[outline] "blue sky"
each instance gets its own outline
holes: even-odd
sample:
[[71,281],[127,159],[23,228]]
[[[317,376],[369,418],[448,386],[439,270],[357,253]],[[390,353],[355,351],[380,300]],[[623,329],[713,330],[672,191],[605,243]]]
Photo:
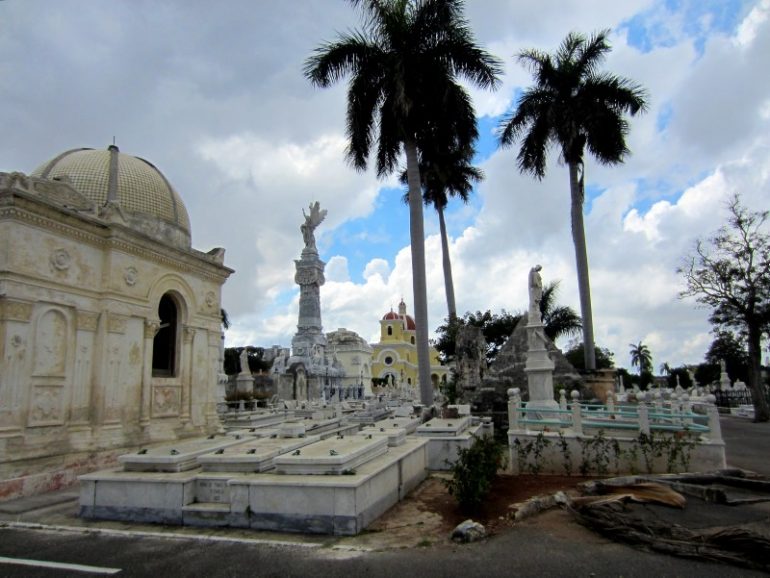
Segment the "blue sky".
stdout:
[[[411,308],[408,213],[396,180],[378,181],[373,171],[356,174],[344,160],[345,83],[327,90],[313,89],[302,75],[303,62],[318,44],[360,24],[356,14],[344,0],[297,0],[287,3],[228,0],[228,10],[214,11],[202,0],[92,2],[88,0],[7,0],[0,3],[0,72],[7,81],[0,86],[0,123],[6,136],[0,143],[0,171],[30,171],[44,160],[72,147],[107,147],[115,136],[122,151],[144,157],[160,168],[184,198],[192,221],[193,245],[201,250],[225,246],[227,264],[236,270],[223,289],[223,303],[234,324],[226,335],[228,345],[288,345],[297,326],[297,300],[293,264],[301,249],[302,208],[317,199],[330,213],[317,232],[328,280],[321,293],[325,330],[347,327],[372,340],[378,333],[378,318],[403,296]],[[471,90],[481,125],[477,161],[487,175],[468,205],[450,204],[447,215],[459,310],[519,310],[526,305],[526,273],[533,264],[542,263],[544,280],[562,280],[561,301],[578,309],[566,171],[553,154],[544,180],[517,174],[514,150],[498,151],[493,133],[498,121],[532,79],[513,57],[524,48],[553,51],[568,32],[613,29],[605,69],[636,80],[650,92],[650,112],[632,121],[628,142],[633,154],[619,167],[586,166],[587,194],[585,210],[597,343],[614,351],[619,365],[628,366],[628,345],[642,340],[652,349],[655,365],[700,362],[710,341],[707,311],[677,297],[681,282],[675,268],[694,241],[722,224],[724,199],[740,191],[749,206],[766,207],[770,167],[770,75],[765,74],[770,46],[770,0],[737,1],[575,0],[467,0],[465,12],[479,42],[505,63],[501,86],[493,93]],[[437,327],[446,313],[435,213],[425,209],[430,325]]]

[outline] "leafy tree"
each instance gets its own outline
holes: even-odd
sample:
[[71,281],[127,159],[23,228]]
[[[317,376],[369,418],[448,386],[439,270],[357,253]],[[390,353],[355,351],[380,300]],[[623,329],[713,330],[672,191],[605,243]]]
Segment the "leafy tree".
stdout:
[[265,359],[265,351],[263,347],[247,346],[246,347],[226,348],[224,352],[224,370],[227,375],[239,374],[242,370],[240,362],[240,355],[244,348],[247,352],[248,368],[251,373],[256,373],[268,371],[272,365],[272,360]]
[[466,312],[463,318],[445,319],[445,323],[436,329],[437,339],[433,344],[439,353],[443,362],[448,362],[453,360],[455,356],[455,348],[457,332],[462,326],[475,326],[481,328],[487,343],[486,357],[488,362],[494,360],[499,351],[513,331],[523,315],[509,313],[504,310],[499,314],[494,314],[489,310],[484,312],[478,311],[476,313]]
[[[520,313],[509,313],[504,310],[499,314],[494,314],[488,309],[484,314],[480,310],[475,313],[467,312],[463,318],[447,319],[436,331],[438,337],[434,344],[445,363],[454,359],[457,330],[464,325],[471,325],[481,327],[487,344],[487,361],[491,362],[510,336],[524,315]],[[559,282],[555,281],[546,285],[543,291],[540,308],[546,335],[553,341],[560,337],[573,334],[581,328],[580,318],[570,307],[557,305],[556,299]]]
[[441,137],[448,135],[460,147],[469,147],[477,135],[475,115],[468,94],[458,82],[460,76],[483,88],[496,87],[500,66],[496,59],[478,47],[463,16],[463,3],[459,0],[351,0],[352,5],[361,8],[364,18],[364,29],[340,35],[336,41],[322,44],[305,63],[305,75],[315,86],[328,87],[345,76],[350,76],[347,115],[348,157],[356,169],[365,171],[373,142],[377,140],[376,164],[379,177],[392,173],[402,152],[405,156],[409,187],[410,233],[419,381],[422,402],[429,406],[433,401],[433,389],[430,376],[423,214],[418,144],[425,141],[428,132],[442,126]]
[[631,363],[632,367],[637,366],[639,367],[639,374],[641,375],[646,372],[652,373],[652,356],[648,347],[640,341],[638,344],[629,344],[630,348]]
[[[424,203],[433,205],[438,215],[442,252],[442,262],[449,320],[456,318],[457,313],[448,238],[444,214],[450,196],[459,198],[466,204],[474,184],[483,180],[483,172],[470,164],[474,152],[472,148],[448,148],[436,145],[440,140],[429,138],[425,144],[421,146],[420,166]],[[401,177],[401,182],[407,185],[408,177],[407,172],[403,171]],[[403,199],[408,203],[409,197],[408,192]]]
[[680,297],[695,297],[696,301],[711,308],[710,322],[718,329],[735,329],[746,338],[748,361],[747,384],[752,393],[752,399],[755,411],[755,421],[770,421],[770,409],[765,391],[761,384],[761,338],[770,326],[770,237],[764,227],[768,217],[768,211],[751,211],[741,205],[739,195],[734,195],[728,204],[728,222],[706,241],[699,239],[696,243],[694,254],[689,255],[678,271],[684,275],[687,286]]
[[694,373],[696,381],[700,384],[705,385],[711,384],[719,381],[720,373],[720,367],[718,364],[702,363],[697,366]]
[[[569,347],[563,354],[573,367],[581,371],[585,370],[585,361],[584,346],[582,342],[570,343]],[[595,361],[596,365],[595,369],[610,369],[614,368],[614,353],[608,349],[597,346],[595,348]],[[626,381],[627,385],[630,382]]]
[[[624,78],[598,71],[598,67],[611,48],[607,41],[608,29],[589,37],[573,32],[569,33],[553,56],[533,49],[519,53],[519,61],[531,69],[536,83],[522,93],[513,112],[504,119],[501,125],[500,144],[506,148],[521,138],[518,160],[519,169],[541,179],[545,176],[548,145],[557,145],[561,158],[569,168],[572,232],[575,250],[584,343],[594,344],[588,264],[583,215],[585,166],[584,157],[586,149],[602,164],[612,165],[622,162],[629,151],[624,140],[629,129],[624,114],[636,115],[646,109],[646,93],[640,86]],[[595,347],[585,349],[584,366],[588,369],[596,369]]]
[[745,340],[742,340],[731,331],[723,330],[718,330],[705,356],[705,363],[715,366],[717,375],[714,380],[718,379],[721,372],[720,361],[724,360],[728,375],[734,380],[748,381],[748,375],[749,359],[746,350]]
[[623,384],[624,387],[628,388],[633,384],[635,376],[631,375],[626,368],[616,368],[616,375],[618,376],[619,382]]
[[[668,387],[672,388],[676,387],[677,383],[683,388],[688,389],[694,385],[687,367],[683,366],[682,367],[672,368],[668,368],[668,372],[666,374]],[[678,382],[676,381],[678,376]]]
[[549,283],[544,287],[540,303],[540,310],[544,327],[545,334],[554,342],[560,337],[568,337],[580,332],[582,325],[581,318],[573,309],[567,306],[560,306],[556,304],[556,298],[560,282],[554,281]]

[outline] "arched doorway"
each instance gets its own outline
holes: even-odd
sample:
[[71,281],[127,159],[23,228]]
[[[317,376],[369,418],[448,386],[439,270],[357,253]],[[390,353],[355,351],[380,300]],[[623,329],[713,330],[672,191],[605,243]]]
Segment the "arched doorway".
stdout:
[[158,316],[160,320],[160,327],[154,338],[153,344],[152,375],[158,377],[176,377],[178,373],[178,343],[179,307],[174,297],[167,292],[161,297],[158,308]]

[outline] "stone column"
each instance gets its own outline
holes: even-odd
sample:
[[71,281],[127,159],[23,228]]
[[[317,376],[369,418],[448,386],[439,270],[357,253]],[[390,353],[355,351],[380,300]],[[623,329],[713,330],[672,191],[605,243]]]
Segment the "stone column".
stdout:
[[196,331],[195,329],[185,324],[182,334],[183,346],[181,360],[183,362],[182,371],[180,421],[186,427],[190,420],[190,406],[192,385],[194,356],[192,346]]
[[153,340],[160,328],[160,320],[146,320],[144,330],[144,353],[142,373],[142,391],[141,400],[140,423],[141,427],[145,428],[149,426],[151,417],[152,375]]
[[301,260],[295,260],[295,282],[300,286],[300,296],[297,332],[292,340],[293,356],[309,358],[318,357],[322,359],[326,345],[326,341],[322,327],[320,297],[320,287],[325,283],[324,272],[325,264],[314,250],[306,249],[302,251]]

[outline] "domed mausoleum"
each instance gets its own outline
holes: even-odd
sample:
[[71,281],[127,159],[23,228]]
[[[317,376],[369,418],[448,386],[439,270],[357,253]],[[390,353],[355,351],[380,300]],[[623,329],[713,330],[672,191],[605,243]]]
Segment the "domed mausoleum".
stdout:
[[122,153],[113,145],[106,150],[99,150],[83,148],[70,150],[60,154],[36,168],[29,176],[68,183],[98,208],[119,207],[122,217],[130,227],[157,239],[181,248],[190,248],[190,224],[187,211],[180,197],[162,173],[151,163],[141,158]]
[[192,248],[189,216],[180,195],[154,164],[110,146],[106,150],[74,149],[62,153],[39,165],[29,174],[0,172],[0,469],[0,500],[47,490],[72,481],[77,474],[107,465],[119,454],[143,444],[210,432],[219,427],[214,396],[221,359],[221,288],[232,271],[224,265],[224,249],[201,252]]

